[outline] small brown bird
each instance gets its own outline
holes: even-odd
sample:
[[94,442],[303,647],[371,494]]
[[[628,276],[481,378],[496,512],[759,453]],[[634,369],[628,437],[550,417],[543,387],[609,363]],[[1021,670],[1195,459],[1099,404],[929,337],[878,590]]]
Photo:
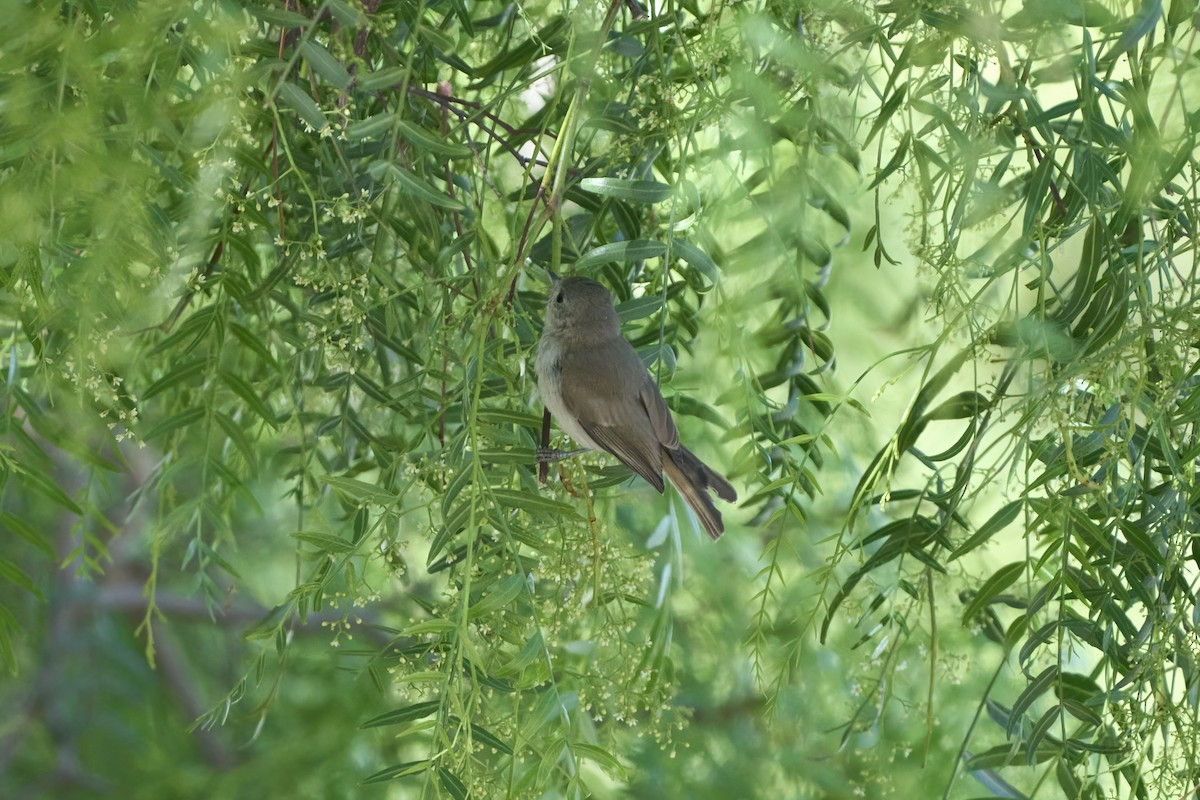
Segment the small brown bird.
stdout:
[[[707,492],[711,489],[723,500],[734,502],[738,496],[730,484],[680,443],[677,429],[661,393],[633,347],[622,336],[611,293],[598,282],[581,277],[560,278],[553,273],[544,327],[535,362],[539,389],[545,404],[565,432],[586,449],[599,449],[610,453],[662,493],[664,471],[714,540],[724,532],[723,520]],[[575,454],[552,450],[538,452],[539,461],[553,460]]]

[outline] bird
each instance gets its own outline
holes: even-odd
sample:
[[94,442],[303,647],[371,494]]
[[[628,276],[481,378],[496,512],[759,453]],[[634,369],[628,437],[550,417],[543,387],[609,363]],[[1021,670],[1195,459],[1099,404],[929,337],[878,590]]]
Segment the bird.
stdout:
[[553,461],[591,449],[608,452],[663,494],[665,474],[694,512],[711,539],[719,538],[724,530],[724,522],[710,495],[710,490],[727,502],[737,502],[737,493],[728,481],[681,444],[674,420],[657,385],[630,343],[622,335],[611,292],[595,280],[577,276],[561,278],[553,272],[542,334],[536,351],[535,368],[541,398],[560,426],[583,450],[538,450],[538,461]]

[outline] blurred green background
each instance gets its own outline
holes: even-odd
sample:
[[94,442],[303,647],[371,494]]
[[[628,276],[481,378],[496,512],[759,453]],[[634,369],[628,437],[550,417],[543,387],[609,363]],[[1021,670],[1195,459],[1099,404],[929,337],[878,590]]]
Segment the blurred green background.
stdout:
[[[796,2],[601,4],[356,0],[312,2],[0,3],[0,404],[0,796],[7,798],[186,797],[1187,798],[1200,786],[1200,637],[1196,630],[1197,423],[1195,2],[918,3]],[[533,460],[543,423],[531,369],[550,270],[591,275],[614,290],[624,330],[659,380],[686,442],[739,488],[723,539],[710,543],[671,489],[664,498],[600,453],[552,466],[542,487]]]

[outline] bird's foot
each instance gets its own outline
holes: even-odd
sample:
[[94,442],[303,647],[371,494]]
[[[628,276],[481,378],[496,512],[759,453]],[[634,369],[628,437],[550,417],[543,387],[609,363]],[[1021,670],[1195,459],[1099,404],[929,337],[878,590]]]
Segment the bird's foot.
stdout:
[[586,449],[579,449],[570,451],[548,448],[538,448],[535,452],[535,459],[537,463],[549,463],[572,457],[586,452]]

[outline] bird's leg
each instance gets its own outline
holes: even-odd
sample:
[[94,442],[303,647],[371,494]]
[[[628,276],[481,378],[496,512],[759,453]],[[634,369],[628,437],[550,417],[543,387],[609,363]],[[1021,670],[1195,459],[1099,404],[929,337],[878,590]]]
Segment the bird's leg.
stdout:
[[548,463],[565,459],[587,452],[587,448],[569,451],[550,448],[537,448],[535,451],[535,459],[537,463]]
[[[543,447],[535,449],[535,458],[541,470],[546,470],[549,463],[569,458],[584,453],[587,449],[579,449],[571,451]],[[564,470],[560,468],[559,477],[568,493],[574,496],[578,496]],[[545,485],[545,477],[540,475],[538,480],[541,485]]]

